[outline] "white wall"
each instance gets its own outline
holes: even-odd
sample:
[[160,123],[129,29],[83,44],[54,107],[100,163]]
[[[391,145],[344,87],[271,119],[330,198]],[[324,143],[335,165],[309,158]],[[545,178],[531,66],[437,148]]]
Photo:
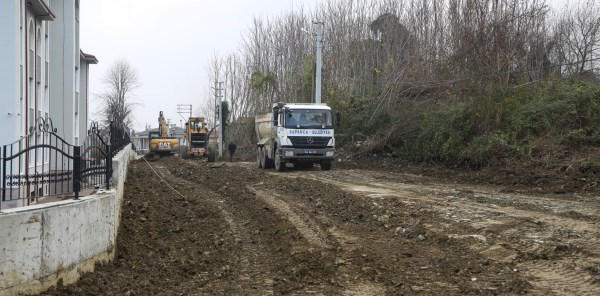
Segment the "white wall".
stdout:
[[0,80],[0,145],[8,144],[17,140],[21,133],[19,128],[20,112],[19,108],[20,92],[20,24],[20,11],[19,0],[4,0],[0,2],[0,45]]
[[89,96],[88,87],[88,78],[89,66],[90,65],[83,61],[79,63],[81,67],[80,72],[80,92],[79,116],[79,134],[80,144],[82,144],[85,139],[87,135],[87,130],[89,126],[88,117],[89,116],[88,109],[89,101],[88,94]]
[[38,293],[47,289],[62,279],[64,284],[74,283],[82,273],[93,271],[95,262],[112,260],[115,254],[117,233],[120,223],[120,214],[128,163],[133,157],[134,153],[129,145],[120,152],[113,160],[113,176],[111,182],[115,187],[92,196],[82,197],[79,201],[71,200],[8,210],[0,214],[0,247],[3,251],[0,260],[0,296],[24,293],[29,294]]
[[79,66],[80,50],[76,42],[76,38],[75,5],[73,0],[52,0],[50,3],[50,8],[56,18],[50,27],[50,34],[51,38],[50,47],[50,116],[59,135],[69,143],[75,144],[75,129],[74,125],[75,107],[75,67]]

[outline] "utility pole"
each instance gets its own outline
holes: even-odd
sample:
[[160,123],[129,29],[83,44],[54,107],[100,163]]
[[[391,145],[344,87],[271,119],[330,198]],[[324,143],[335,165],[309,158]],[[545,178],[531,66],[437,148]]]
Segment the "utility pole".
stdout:
[[316,74],[315,99],[315,103],[321,103],[321,79],[322,73],[321,75],[322,61],[322,52],[323,30],[323,22],[318,21],[312,23],[316,25]]
[[222,123],[223,125],[222,112],[222,92],[223,88],[222,87],[223,82],[221,81],[219,82],[215,82],[215,89],[216,101],[218,101],[219,114],[218,129],[219,133],[218,138],[218,149],[219,157],[222,158],[223,152],[222,150],[223,146],[223,128]]
[[[188,119],[190,117],[192,116],[192,105],[190,104],[177,104],[177,113],[187,122]],[[183,116],[182,114],[189,114],[188,118]]]

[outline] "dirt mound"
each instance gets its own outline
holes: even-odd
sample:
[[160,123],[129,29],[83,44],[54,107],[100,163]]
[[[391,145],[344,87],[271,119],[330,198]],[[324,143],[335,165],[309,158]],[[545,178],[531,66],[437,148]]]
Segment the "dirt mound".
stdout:
[[115,294],[138,295],[299,295],[313,294],[338,295],[436,295],[548,293],[576,294],[600,290],[596,246],[598,200],[570,195],[525,195],[508,193],[522,189],[490,187],[483,177],[475,184],[448,170],[426,166],[408,168],[407,164],[390,161],[343,161],[331,171],[322,171],[317,168],[282,172],[256,169],[253,163],[212,163],[168,157],[151,164],[141,161],[131,163],[125,193],[115,262],[97,266],[95,272],[83,276],[76,285],[55,287],[45,295],[94,295]]
[[546,194],[550,193],[559,194],[571,193],[592,194],[600,193],[600,171],[591,166],[589,162],[583,161],[579,164],[557,164],[550,168],[524,163],[500,166],[490,166],[477,169],[461,167],[447,167],[442,164],[430,163],[416,163],[389,156],[373,155],[360,157],[352,156],[343,152],[339,155],[336,167],[346,169],[360,169],[420,175],[434,178],[441,180],[466,184],[485,184],[494,186],[506,192],[517,192],[537,194]]

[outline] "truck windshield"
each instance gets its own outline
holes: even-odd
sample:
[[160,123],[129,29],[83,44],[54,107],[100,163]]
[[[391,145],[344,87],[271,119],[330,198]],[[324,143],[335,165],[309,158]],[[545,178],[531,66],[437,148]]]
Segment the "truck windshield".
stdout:
[[324,129],[328,129],[333,128],[332,121],[331,110],[322,110],[300,109],[294,109],[286,113],[285,128],[301,128]]

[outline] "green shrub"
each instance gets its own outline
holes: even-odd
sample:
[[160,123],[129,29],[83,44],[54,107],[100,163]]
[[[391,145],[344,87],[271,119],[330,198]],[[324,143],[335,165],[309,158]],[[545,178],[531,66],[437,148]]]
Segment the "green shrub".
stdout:
[[453,93],[451,89],[432,95],[434,99],[419,101],[398,97],[390,109],[380,108],[380,101],[334,88],[326,88],[326,95],[332,107],[343,114],[342,128],[335,131],[346,135],[361,134],[370,139],[368,148],[374,153],[391,148],[403,158],[415,161],[431,161],[442,162],[452,165],[464,165],[478,167],[514,160],[524,160],[562,150],[558,146],[600,146],[600,85],[573,78],[552,79],[515,88],[499,89],[487,94],[481,94],[476,97],[463,97],[460,101],[461,94],[469,93],[473,96],[474,92]]

